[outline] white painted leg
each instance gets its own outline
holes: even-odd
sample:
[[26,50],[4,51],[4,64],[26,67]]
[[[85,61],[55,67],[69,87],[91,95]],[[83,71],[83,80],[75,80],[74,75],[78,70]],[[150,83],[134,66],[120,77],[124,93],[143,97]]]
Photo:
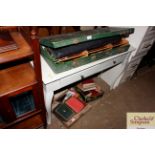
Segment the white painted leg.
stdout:
[[48,91],[44,90],[45,102],[45,104],[47,112],[47,124],[51,124],[51,119],[52,111],[51,113],[52,109],[52,101],[54,93],[53,91]]

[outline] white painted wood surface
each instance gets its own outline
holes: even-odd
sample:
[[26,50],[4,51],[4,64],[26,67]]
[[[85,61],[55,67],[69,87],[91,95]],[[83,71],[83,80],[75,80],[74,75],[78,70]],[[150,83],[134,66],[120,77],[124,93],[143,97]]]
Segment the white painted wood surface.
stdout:
[[127,56],[133,49],[131,46],[127,52],[118,54],[104,59],[98,60],[94,62],[72,69],[71,70],[56,74],[53,71],[49,66],[42,56],[41,57],[41,62],[42,76],[44,89],[45,101],[47,112],[47,119],[49,125],[51,122],[51,104],[54,93],[54,91],[55,91],[66,86],[78,81],[84,78],[88,77],[104,70],[108,68],[112,67],[125,61]]

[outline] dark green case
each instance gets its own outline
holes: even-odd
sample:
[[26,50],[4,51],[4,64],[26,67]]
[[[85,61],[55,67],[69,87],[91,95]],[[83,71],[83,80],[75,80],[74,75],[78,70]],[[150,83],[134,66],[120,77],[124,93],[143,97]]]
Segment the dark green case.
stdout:
[[64,104],[59,104],[55,109],[54,111],[56,115],[64,121],[67,121],[75,114],[73,110],[69,108],[66,104],[62,103]]
[[40,44],[51,48],[60,48],[66,46],[80,43],[88,41],[93,40],[104,38],[118,36],[124,37],[128,37],[130,34],[134,32],[134,28],[130,28],[114,27],[107,27],[105,28],[100,28],[92,30],[82,31],[75,32],[66,34],[56,35],[42,38],[40,41]]

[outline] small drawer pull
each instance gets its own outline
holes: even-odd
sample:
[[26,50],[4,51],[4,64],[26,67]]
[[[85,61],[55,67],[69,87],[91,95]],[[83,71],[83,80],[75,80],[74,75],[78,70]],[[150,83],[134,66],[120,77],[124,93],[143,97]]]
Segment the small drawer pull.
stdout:
[[81,79],[84,80],[85,79],[83,75],[81,75]]
[[137,64],[134,65],[130,67],[133,68],[134,68],[139,65]]
[[146,48],[150,47],[152,45],[150,44],[145,46],[144,45],[143,49]]
[[116,64],[116,61],[114,59],[113,64]]

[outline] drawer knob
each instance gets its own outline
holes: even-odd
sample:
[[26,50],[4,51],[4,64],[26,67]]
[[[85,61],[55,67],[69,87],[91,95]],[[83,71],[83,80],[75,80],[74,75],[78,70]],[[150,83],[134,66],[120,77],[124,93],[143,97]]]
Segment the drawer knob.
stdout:
[[150,44],[143,47],[145,48],[143,49],[151,47],[153,45]]
[[82,75],[81,74],[81,79],[84,80],[84,76]]
[[116,64],[116,61],[114,59],[113,64]]
[[132,68],[134,68],[138,66],[138,64],[136,64],[131,67]]

